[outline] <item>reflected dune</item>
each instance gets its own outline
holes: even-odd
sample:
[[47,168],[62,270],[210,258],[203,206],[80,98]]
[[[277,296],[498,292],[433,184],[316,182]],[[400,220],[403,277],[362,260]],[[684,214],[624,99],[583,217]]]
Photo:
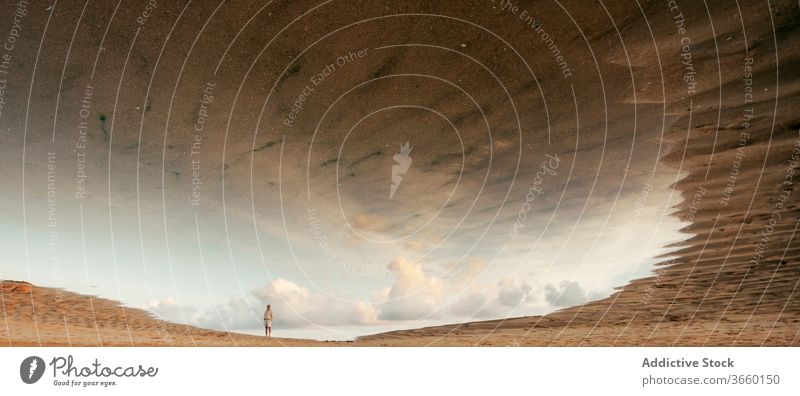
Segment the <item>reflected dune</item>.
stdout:
[[26,280],[37,286],[4,282],[0,341],[12,344],[146,345],[318,345],[307,340],[263,340],[231,331],[260,333],[265,304],[276,307],[275,326],[322,339],[354,339],[362,345],[796,345],[799,319],[796,172],[799,151],[796,108],[797,11],[790,2],[685,4],[489,2],[480,1],[440,4],[303,2],[288,4],[229,3],[90,5],[25,6],[19,33],[0,66],[3,140],[0,245],[6,255],[0,278]]

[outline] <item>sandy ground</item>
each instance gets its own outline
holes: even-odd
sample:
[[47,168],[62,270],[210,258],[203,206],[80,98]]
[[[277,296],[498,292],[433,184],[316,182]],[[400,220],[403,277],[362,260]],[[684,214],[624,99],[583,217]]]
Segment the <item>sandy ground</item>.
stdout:
[[175,324],[152,318],[151,314],[138,309],[124,308],[114,301],[52,289],[36,287],[27,283],[6,281],[2,283],[2,303],[5,308],[0,328],[0,343],[7,346],[203,346],[306,346],[327,345],[328,343],[305,340],[260,337],[201,329],[196,327]]
[[[612,176],[624,168],[630,134],[623,128],[636,110],[640,130],[656,131],[651,148],[633,150],[687,176],[674,184],[684,200],[671,214],[691,223],[684,231],[689,238],[661,263],[653,276],[631,282],[609,298],[543,316],[461,324],[365,336],[352,343],[275,339],[212,331],[160,321],[140,309],[124,308],[116,302],[13,281],[1,284],[0,345],[275,346],[386,345],[390,346],[457,345],[797,345],[800,341],[800,244],[795,234],[800,216],[798,179],[792,151],[800,152],[800,97],[797,71],[800,57],[796,2],[743,2],[741,12],[731,2],[710,2],[715,24],[708,24],[702,4],[682,4],[691,29],[692,49],[699,85],[688,99],[680,48],[671,15],[662,4],[651,4],[639,10],[634,2],[614,1],[606,3],[618,26],[591,16],[604,10],[567,1],[586,36],[580,38],[564,14],[554,11],[552,30],[565,54],[585,62],[574,61],[577,102],[581,105],[584,134],[577,168],[591,168],[604,146],[602,193],[612,197],[618,183]],[[562,131],[565,149],[571,146],[574,133],[563,133],[572,121],[573,102],[547,52],[520,39],[521,49],[540,72],[555,131]],[[253,130],[253,115],[235,118],[228,150],[244,153],[230,164],[231,201],[239,198],[250,208],[248,161],[254,153],[252,136],[237,131]],[[458,49],[463,32],[421,21],[407,27],[398,22],[394,29],[366,27],[309,57],[308,63],[328,59],[362,37],[383,38],[392,43],[407,41],[405,32],[437,28],[437,38],[451,38]],[[107,93],[96,101],[110,103],[117,86],[115,62],[125,60],[129,32],[112,32],[105,46],[112,49],[98,70],[97,91]],[[401,49],[352,70],[378,76],[390,69],[413,70],[419,58],[405,58]],[[95,57],[94,47],[76,47],[76,70],[70,70],[64,92],[80,98],[81,82]],[[468,12],[481,4],[473,2],[444,11],[487,25],[495,24],[500,35],[513,37],[523,29],[511,23],[498,24],[494,14]],[[120,97],[141,97],[156,45],[146,56],[134,52],[133,81]],[[273,57],[263,67],[264,82],[259,75],[243,91],[241,100],[247,107],[261,99],[264,84],[286,64]],[[357,11],[329,12],[325,21],[311,27],[310,37],[330,29],[359,11],[368,14],[374,8],[362,7]],[[135,142],[138,110],[120,118],[119,145]],[[201,53],[220,53],[229,27],[213,25],[214,39],[201,41]],[[438,92],[410,86],[377,97],[389,104],[412,94],[432,98]],[[48,133],[27,142],[30,151],[49,141],[49,118],[32,117],[29,129]],[[526,77],[507,82],[512,92],[537,100],[534,86]],[[299,84],[287,75],[277,94],[280,107],[290,102]],[[57,83],[62,61],[42,62],[41,79]],[[245,7],[224,8],[223,22],[244,20],[254,11]],[[484,37],[469,42],[470,49],[491,58],[497,48]],[[257,52],[261,30],[233,50],[233,55]],[[182,100],[179,92],[176,106],[186,117],[181,122],[190,126],[196,100]],[[154,19],[142,34],[146,39],[157,37],[170,28],[161,19]],[[142,155],[160,165],[163,141],[159,133],[156,146],[142,148]],[[603,81],[602,91],[586,55],[585,39],[592,45]],[[186,74],[202,76],[214,63],[191,61]],[[196,33],[183,25],[174,33],[180,46],[192,41]],[[156,126],[170,92],[153,95]],[[755,96],[745,104],[743,76],[751,72]],[[171,49],[162,69],[174,73],[182,65]],[[51,111],[56,96],[42,94],[33,103]],[[363,107],[361,101],[337,121],[347,126]],[[52,35],[68,40],[71,24],[54,25]],[[464,109],[445,94],[437,98],[454,113]],[[275,158],[259,157],[258,169],[277,169]],[[93,46],[102,35],[104,24],[90,25]],[[542,129],[541,119],[524,113],[521,122]],[[15,171],[0,176],[2,184],[19,185]],[[219,90],[220,101],[229,102],[234,84]],[[234,61],[223,66],[232,73],[247,66],[246,62]],[[20,106],[4,115],[21,123],[23,110]],[[424,70],[436,74],[461,73],[434,65]],[[22,147],[22,133],[11,135],[8,147]],[[742,40],[739,11],[747,17],[747,38]],[[191,136],[171,137],[170,143],[183,148]],[[745,70],[745,51],[756,59],[752,71]],[[487,92],[485,76],[474,81],[476,91]],[[494,92],[478,100],[496,104],[501,94]],[[272,28],[295,16],[287,11],[276,23],[263,25]],[[500,111],[498,124],[508,127],[513,120]],[[258,190],[277,179],[265,172]],[[221,147],[221,136],[209,136],[208,145]],[[8,198],[7,212],[18,210],[18,202]],[[598,103],[599,95],[610,102],[608,113]],[[123,8],[120,12],[134,21],[136,11]],[[130,150],[113,158],[134,158],[136,150]],[[599,133],[606,120],[612,124],[605,137]],[[403,4],[395,12],[421,12]],[[17,164],[19,154],[15,151],[4,157]],[[240,111],[252,115],[259,110],[253,105]],[[477,133],[470,143],[478,146],[482,135]],[[160,181],[161,167],[149,172]],[[180,10],[163,8],[162,17]],[[743,126],[749,109],[755,117]],[[63,49],[67,41],[48,44]],[[89,10],[105,16],[110,10]],[[100,138],[95,149],[106,150]],[[94,171],[105,172],[101,162]],[[619,46],[618,33],[627,45]],[[462,117],[469,126],[470,113]],[[173,86],[167,75],[164,86]],[[510,162],[500,170],[514,168]],[[575,201],[584,199],[577,191]]]

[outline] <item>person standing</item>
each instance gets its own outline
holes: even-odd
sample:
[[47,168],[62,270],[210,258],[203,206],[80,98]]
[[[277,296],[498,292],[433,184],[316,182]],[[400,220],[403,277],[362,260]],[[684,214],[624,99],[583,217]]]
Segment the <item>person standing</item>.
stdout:
[[266,335],[267,337],[271,337],[272,324],[273,316],[273,312],[271,306],[272,305],[267,305],[267,308],[264,314],[264,322]]

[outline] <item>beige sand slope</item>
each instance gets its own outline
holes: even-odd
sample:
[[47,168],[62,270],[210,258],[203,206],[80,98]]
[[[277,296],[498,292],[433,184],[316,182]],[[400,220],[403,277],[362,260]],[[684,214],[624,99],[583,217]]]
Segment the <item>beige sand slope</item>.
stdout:
[[[674,185],[684,200],[672,214],[691,223],[685,230],[688,239],[675,246],[676,251],[659,266],[653,276],[632,282],[608,298],[543,316],[460,324],[364,336],[352,344],[262,338],[211,331],[159,321],[139,310],[122,307],[116,302],[18,283],[3,283],[0,296],[0,345],[606,345],[798,345],[800,339],[800,247],[796,233],[800,213],[796,155],[800,138],[800,35],[797,31],[800,12],[795,1],[756,2],[680,2],[689,27],[696,86],[688,86],[680,36],[666,2],[609,1],[601,3],[564,2],[580,23],[581,36],[561,10],[549,4],[552,15],[544,15],[576,71],[574,79],[583,128],[578,167],[594,166],[595,146],[607,149],[601,183],[612,197],[618,183],[609,174],[625,167],[632,110],[639,114],[638,128],[656,135],[649,150],[636,145],[635,151],[656,157],[653,147],[666,142],[658,163],[687,175]],[[352,16],[385,9],[391,12],[442,12],[494,27],[502,37],[523,37],[516,41],[541,76],[557,139],[572,140],[573,102],[548,52],[524,35],[524,26],[497,20],[499,12],[479,12],[488,3],[475,1],[442,6],[401,3],[328,12],[311,27],[310,37],[349,22]],[[408,33],[435,31],[439,40],[451,36],[452,46],[461,48],[462,34],[445,24],[399,19],[386,27],[368,26],[323,49],[330,54],[309,55],[308,64],[315,65],[349,46],[360,37],[374,38],[368,45],[409,42]],[[251,207],[249,161],[253,151],[253,137],[241,132],[228,143],[229,151],[242,153],[240,161],[231,163],[230,194]],[[110,103],[118,83],[112,60],[124,64],[129,37],[117,32],[105,46],[124,50],[110,51],[98,72],[97,91],[106,93],[105,103]],[[255,114],[266,84],[286,65],[274,56],[242,95],[245,114]],[[385,64],[371,73],[419,68],[421,58],[405,57],[401,51],[380,53]],[[371,99],[394,105],[407,94],[437,99],[436,90],[407,86],[408,90],[386,90]],[[436,64],[425,68],[425,72],[476,79],[476,91],[485,92],[489,79]],[[506,59],[487,36],[469,42],[469,49],[486,58]],[[509,82],[510,91],[533,97],[536,90],[524,73],[508,73],[518,77]],[[215,26],[214,39],[200,42],[209,53],[222,51],[229,26]],[[115,138],[127,144],[135,141],[139,119],[130,115]],[[254,28],[253,39],[233,48],[231,54],[257,54],[264,32]],[[96,51],[88,46],[76,62],[75,80],[90,71]],[[180,25],[175,35],[181,49],[195,38],[199,23]],[[43,61],[39,75],[52,87],[63,63]],[[47,116],[32,117],[29,130],[47,132],[37,142],[48,142],[52,126]],[[222,21],[245,21],[253,11],[246,7],[225,7]],[[277,108],[289,103],[299,83],[289,77],[280,91]],[[287,8],[259,28],[281,26],[294,17]],[[160,164],[163,140],[159,131],[153,147],[142,149]],[[196,99],[176,103],[190,126]],[[134,81],[145,81],[149,58],[133,53],[140,62]],[[164,19],[155,19],[143,36],[169,31]],[[254,117],[239,117],[232,131],[253,130]],[[500,126],[512,127],[512,119],[501,106],[494,106]],[[219,80],[221,101],[228,100],[237,85]],[[154,118],[169,100],[171,91],[155,95]],[[203,59],[188,66],[197,77],[214,64]],[[263,157],[255,166],[260,169],[277,169],[277,156]],[[145,83],[133,84],[120,97],[144,96]],[[163,70],[180,70],[180,51],[167,50],[173,56]],[[71,37],[71,24],[54,24],[55,37]],[[0,181],[11,186],[20,185],[15,172],[3,172]],[[55,96],[42,94],[34,103],[54,109]],[[342,112],[342,124],[349,126],[360,111]],[[523,113],[522,124],[542,128],[536,117]],[[208,147],[222,147],[222,134],[208,137]],[[12,134],[9,147],[22,147],[22,133]],[[235,57],[225,68],[246,69],[247,64]],[[179,147],[188,147],[188,135],[169,141]],[[5,212],[17,211],[20,203],[10,199]],[[151,167],[153,180],[161,180],[161,167]],[[98,23],[90,32],[101,38],[104,25]],[[156,200],[148,213],[160,213],[162,201]],[[609,114],[598,104],[601,94],[609,103]],[[120,180],[134,180],[132,174],[116,170]],[[291,39],[303,38],[308,26],[302,26]],[[266,175],[260,189],[274,192]],[[520,2],[526,9],[539,9],[537,2]],[[480,101],[495,105],[498,99],[489,94]],[[22,120],[22,106],[7,115]],[[609,120],[608,140],[598,132]],[[8,153],[8,161],[20,162],[17,151]],[[179,10],[163,8],[163,15],[175,15]],[[96,162],[97,171],[105,175],[104,163]],[[600,15],[613,14],[616,26]],[[120,10],[133,20],[135,11]],[[70,97],[83,89],[76,84]],[[135,150],[127,150],[128,158],[135,158]],[[31,151],[36,141],[25,141]],[[595,52],[586,56],[589,43]],[[483,160],[478,150],[472,159]],[[352,79],[360,78],[354,66]],[[451,97],[440,96],[450,106]]]
[[148,313],[138,309],[126,308],[113,301],[95,297],[80,295],[55,289],[37,287],[25,282],[6,281],[1,283],[3,314],[0,318],[0,345],[7,346],[228,346],[311,346],[328,344],[309,340],[302,340],[260,337],[201,329],[196,327],[180,325],[155,319]]

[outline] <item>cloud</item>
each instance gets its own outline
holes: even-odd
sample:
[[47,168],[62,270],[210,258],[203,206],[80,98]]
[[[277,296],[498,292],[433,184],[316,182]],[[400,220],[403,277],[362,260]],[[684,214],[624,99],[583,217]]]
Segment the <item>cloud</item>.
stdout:
[[263,327],[263,312],[267,304],[271,304],[275,313],[274,325],[285,328],[298,328],[313,325],[357,325],[374,324],[377,319],[377,308],[370,304],[362,302],[351,302],[333,298],[322,293],[315,292],[284,279],[277,279],[262,287],[253,289],[245,296],[233,296],[225,304],[218,304],[201,311],[194,307],[181,305],[171,298],[152,301],[143,308],[163,319],[177,323],[183,323],[206,328],[232,330],[259,329]]
[[246,298],[239,296],[234,296],[229,299],[227,303],[214,306],[206,310],[192,323],[198,326],[207,328],[233,330],[242,329],[255,329],[263,327],[261,316],[261,308]]
[[151,300],[145,306],[141,308],[152,313],[158,317],[165,320],[178,323],[190,323],[197,320],[199,312],[196,307],[180,305],[174,298],[166,298],[161,300],[155,299]]
[[396,257],[388,266],[389,270],[396,274],[396,279],[385,297],[386,302],[380,304],[380,313],[379,318],[385,320],[406,320],[419,319],[433,313],[433,311],[441,305],[444,294],[444,286],[441,280],[433,276],[426,275],[423,271],[420,263],[411,262],[402,257]]
[[515,281],[509,277],[500,281],[499,286],[498,301],[502,306],[515,308],[522,304],[533,300],[533,288],[525,283],[517,285]]
[[412,262],[402,257],[397,257],[389,265],[390,270],[397,274],[395,282],[384,294],[380,308],[379,319],[390,321],[453,318],[457,320],[470,320],[474,318],[498,318],[517,312],[528,312],[536,301],[534,289],[525,282],[508,278],[492,283],[481,283],[476,280],[486,267],[486,262],[478,260],[471,260],[461,263],[451,263],[446,268],[447,277],[440,278],[426,273],[421,264]]
[[425,249],[427,245],[423,242],[410,240],[406,240],[406,241],[401,242],[402,247],[408,250],[415,251],[421,251]]
[[271,304],[275,313],[275,326],[296,327],[302,327],[310,324],[325,325],[354,325],[375,324],[377,317],[377,309],[370,304],[356,301],[346,301],[329,296],[319,292],[313,292],[306,288],[284,279],[277,279],[264,287],[253,291],[253,295],[258,299],[261,307]]
[[486,306],[490,297],[483,293],[478,292],[476,293],[470,293],[452,302],[449,308],[450,314],[456,317],[474,317],[481,311],[482,307]]
[[471,260],[442,267],[446,276],[438,276],[426,270],[421,263],[397,257],[386,266],[396,276],[391,285],[375,293],[371,301],[348,301],[315,291],[286,279],[279,278],[242,296],[234,296],[226,302],[201,310],[191,306],[183,306],[171,298],[151,302],[146,308],[160,317],[178,323],[185,323],[207,328],[234,330],[253,330],[262,328],[263,309],[270,303],[275,313],[274,326],[281,328],[301,328],[313,325],[334,326],[371,325],[401,321],[428,320],[444,320],[456,322],[527,315],[544,313],[556,307],[563,307],[583,304],[590,296],[596,298],[598,293],[586,293],[577,281],[561,281],[558,285],[547,284],[542,288],[535,288],[522,279],[504,278],[497,281],[481,282],[480,278],[488,265],[483,261]]
[[445,269],[447,272],[446,276],[450,282],[463,285],[471,282],[484,271],[487,265],[485,261],[479,260],[469,260],[465,262],[454,262],[446,265]]
[[463,320],[507,317],[513,315],[529,314],[532,310],[537,309],[537,300],[534,289],[524,281],[519,281],[509,278],[505,278],[493,284],[483,285],[474,285],[461,297],[454,300],[447,311],[448,316],[459,318]]
[[564,307],[573,306],[585,303],[588,297],[578,282],[565,280],[560,283],[558,287],[548,284],[545,287],[545,298],[550,304],[556,307]]
[[381,216],[373,214],[367,213],[358,213],[351,218],[351,224],[354,229],[359,230],[378,232],[385,230],[387,226],[385,219]]

